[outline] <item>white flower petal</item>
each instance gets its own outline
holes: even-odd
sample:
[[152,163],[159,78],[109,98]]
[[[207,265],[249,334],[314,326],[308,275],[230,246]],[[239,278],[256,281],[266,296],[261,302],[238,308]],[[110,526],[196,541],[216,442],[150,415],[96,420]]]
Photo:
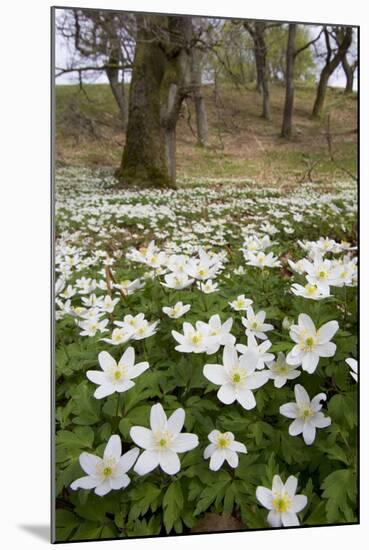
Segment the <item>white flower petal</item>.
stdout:
[[297,516],[294,512],[290,511],[288,511],[281,514],[281,519],[283,526],[288,527],[297,526],[299,525],[299,521]]
[[293,418],[291,419],[297,418],[298,414],[298,408],[296,403],[292,402],[280,406],[279,413],[288,418]]
[[94,476],[98,475],[96,474],[98,466],[102,463],[102,459],[99,457],[95,455],[85,452],[83,452],[79,457],[79,462],[82,468],[86,473],[90,475]]
[[295,384],[294,391],[297,405],[300,406],[310,406],[310,399],[308,394],[303,386],[299,384]]
[[256,490],[256,497],[257,499],[262,505],[263,506],[269,510],[273,508],[272,504],[273,498],[273,494],[271,490],[267,488],[262,486],[258,486]]
[[105,385],[100,386],[95,390],[94,395],[95,399],[100,399],[112,394],[115,392],[115,386],[110,383]]
[[170,475],[174,475],[180,471],[180,461],[176,453],[168,449],[159,453],[159,462],[161,469],[165,472]]
[[333,338],[333,337],[338,330],[339,328],[338,322],[334,320],[334,321],[327,322],[327,323],[320,327],[318,332],[319,334],[319,339],[321,343],[326,343]]
[[151,407],[150,416],[150,424],[151,428],[154,432],[158,431],[162,431],[166,428],[167,419],[166,415],[162,406],[159,402],[158,404],[156,404]]
[[323,428],[327,427],[331,425],[331,418],[329,417],[323,416],[325,415],[321,412],[317,412],[312,419],[314,423],[314,425],[318,428]]
[[100,482],[95,476],[95,478],[91,476],[84,476],[74,481],[70,486],[72,490],[76,490],[80,488],[83,489],[91,489],[96,487]]
[[185,419],[185,413],[184,409],[180,408],[177,408],[168,419],[167,424],[167,428],[170,433],[174,435],[175,434],[179,434],[183,427]]
[[119,477],[110,477],[109,480],[111,489],[116,490],[118,490],[127,487],[130,483],[130,478],[125,474],[123,474]]
[[322,357],[332,357],[335,355],[337,345],[332,342],[328,342],[326,343],[320,344],[316,346],[316,352]]
[[306,444],[306,445],[310,445],[314,442],[316,434],[316,429],[314,425],[310,422],[305,422],[303,429],[303,438]]
[[126,349],[118,363],[120,365],[124,365],[130,367],[134,365],[135,353],[135,349],[131,346]]
[[140,447],[144,449],[149,449],[153,447],[155,443],[155,439],[151,430],[147,428],[138,426],[135,426],[130,428],[130,436],[134,443]]
[[103,351],[99,353],[98,358],[99,363],[103,371],[107,371],[115,367],[116,367],[117,364],[115,360],[108,352],[104,351]]
[[295,495],[293,499],[291,509],[292,512],[297,513],[301,511],[306,506],[308,501],[307,496],[303,495]]
[[279,475],[275,475],[273,476],[272,485],[272,492],[278,493],[282,493],[284,490],[284,485]]
[[244,409],[249,410],[253,409],[256,405],[256,401],[254,395],[251,390],[247,389],[240,389],[242,390],[238,390],[236,399],[242,406]]
[[108,457],[113,457],[118,460],[121,456],[122,452],[121,440],[119,436],[117,435],[112,435],[109,439],[109,440],[105,448],[103,458],[104,456],[104,460]]
[[141,362],[127,369],[128,378],[133,379],[137,377],[149,368],[149,363],[147,362]]
[[226,449],[225,452],[225,458],[229,465],[233,468],[237,468],[239,461],[239,459],[237,453],[229,449]]
[[140,452],[138,448],[133,448],[121,456],[118,462],[117,469],[119,472],[119,474],[128,472],[136,461]]
[[217,385],[222,385],[227,383],[228,379],[227,371],[224,366],[215,364],[205,364],[203,371],[204,376],[211,382]]
[[225,454],[221,451],[217,449],[218,450],[215,450],[211,456],[210,460],[209,467],[212,471],[218,471],[222,465],[225,459]]
[[197,447],[199,443],[198,436],[195,434],[183,433],[178,435],[175,439],[170,445],[170,447],[174,452],[179,453],[189,451]]
[[109,479],[105,479],[104,481],[95,488],[95,494],[97,494],[99,496],[103,496],[110,492],[111,488]]
[[246,446],[242,443],[237,441],[233,441],[230,445],[230,449],[233,451],[241,453],[247,453],[247,451]]
[[102,371],[92,371],[90,370],[86,372],[86,377],[92,382],[99,385],[104,385],[108,383],[110,383],[110,379],[106,372]]
[[139,457],[134,467],[134,471],[139,475],[144,475],[150,472],[154,469],[159,465],[159,453],[155,451],[151,450],[145,450]]
[[304,354],[302,358],[302,369],[306,371],[311,374],[315,371],[317,366],[319,362],[319,356],[315,351],[311,351],[309,352]]
[[267,522],[273,527],[280,527],[282,524],[281,518],[281,514],[273,510],[271,510],[268,514],[267,518]]
[[217,396],[220,401],[225,404],[229,404],[233,403],[236,399],[236,393],[232,385],[230,384],[223,384],[219,389],[217,393]]
[[315,326],[312,320],[307,314],[301,313],[298,317],[298,321],[299,325],[310,332],[311,332],[315,333],[316,331]]
[[285,490],[292,498],[295,495],[297,487],[298,480],[297,479],[295,476],[291,475],[292,476],[289,476],[284,486]]
[[235,346],[230,345],[226,345],[224,348],[223,355],[223,363],[226,368],[230,368],[237,364],[238,360],[238,355]]
[[216,449],[216,445],[214,443],[210,443],[205,449],[203,455],[204,459],[208,459],[213,453]]
[[291,436],[295,436],[300,435],[303,431],[304,427],[304,423],[303,419],[299,418],[297,418],[290,424],[289,429],[289,433]]

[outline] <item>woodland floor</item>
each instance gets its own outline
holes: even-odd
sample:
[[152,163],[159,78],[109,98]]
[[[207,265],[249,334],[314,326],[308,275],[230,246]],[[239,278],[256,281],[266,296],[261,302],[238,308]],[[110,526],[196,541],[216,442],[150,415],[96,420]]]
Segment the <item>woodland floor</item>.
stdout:
[[[298,184],[304,181],[331,183],[338,180],[356,179],[357,173],[357,94],[345,95],[341,89],[329,88],[323,115],[320,120],[311,120],[310,115],[314,99],[315,89],[307,85],[296,85],[294,120],[294,134],[291,140],[285,140],[280,137],[284,95],[283,86],[275,84],[271,88],[271,103],[272,121],[265,121],[260,117],[261,97],[254,89],[222,87],[217,96],[213,86],[204,86],[204,94],[209,124],[209,148],[197,147],[194,132],[196,126],[193,106],[190,100],[184,103],[177,129],[177,172],[179,180],[192,180],[198,177],[221,178],[240,178],[281,186]],[[121,129],[118,112],[108,85],[84,85],[82,90],[77,86],[56,86],[56,158],[59,166],[115,167],[119,164],[125,136]]]

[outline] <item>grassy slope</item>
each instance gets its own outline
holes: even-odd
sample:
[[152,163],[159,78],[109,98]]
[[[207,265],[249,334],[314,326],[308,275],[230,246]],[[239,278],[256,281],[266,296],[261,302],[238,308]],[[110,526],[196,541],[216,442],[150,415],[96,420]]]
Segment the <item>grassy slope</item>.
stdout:
[[[330,181],[349,178],[348,173],[356,176],[357,164],[357,95],[344,96],[341,90],[329,89],[323,117],[320,121],[312,121],[310,117],[315,91],[313,87],[296,86],[294,121],[294,138],[288,142],[279,137],[282,115],[284,95],[283,86],[273,85],[271,89],[272,122],[267,122],[260,118],[260,95],[252,89],[223,88],[217,101],[212,86],[205,87],[204,91],[210,130],[210,147],[203,149],[196,146],[196,141],[191,129],[196,127],[193,108],[190,101],[184,103],[177,129],[177,171],[179,178],[204,176],[209,177],[241,177],[271,184],[295,183],[308,179],[308,169],[314,165],[311,176],[314,181]],[[108,85],[86,85],[83,92],[76,86],[56,86],[56,132],[57,160],[64,164],[74,164],[115,166],[119,164],[125,136],[120,128],[117,110]],[[332,159],[327,145],[327,124],[328,114],[330,119],[330,131],[332,135]]]

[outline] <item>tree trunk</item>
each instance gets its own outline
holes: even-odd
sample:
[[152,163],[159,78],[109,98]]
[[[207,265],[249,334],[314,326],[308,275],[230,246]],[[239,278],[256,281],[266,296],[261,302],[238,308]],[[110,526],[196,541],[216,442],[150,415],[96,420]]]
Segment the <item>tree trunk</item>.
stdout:
[[175,164],[176,138],[175,131],[182,100],[188,92],[190,80],[190,59],[188,43],[191,36],[192,26],[191,18],[176,16],[167,17],[157,16],[137,15],[138,30],[130,90],[128,127],[121,165],[116,174],[122,184],[161,187],[175,187],[176,168]]
[[197,145],[204,147],[208,145],[208,126],[205,105],[202,93],[202,83],[200,61],[200,52],[194,48],[191,60],[192,83],[193,91],[193,99],[195,107],[197,131]]
[[270,116],[269,87],[268,79],[267,56],[267,49],[265,39],[265,22],[255,22],[253,26],[251,23],[244,22],[244,27],[249,31],[254,43],[254,51],[256,70],[257,78],[257,82],[256,86],[258,91],[262,94],[262,99],[263,103],[262,110],[262,118],[269,120]]
[[294,97],[294,75],[295,53],[295,49],[296,31],[297,25],[294,23],[289,24],[288,38],[286,54],[286,85],[285,100],[281,136],[290,139],[292,132],[292,120]]
[[345,94],[349,94],[353,92],[354,75],[357,67],[357,63],[356,59],[352,65],[350,65],[347,59],[347,56],[345,55],[342,60],[342,66],[344,70],[346,78],[346,81]]
[[110,54],[108,63],[105,70],[106,74],[108,78],[111,90],[118,106],[122,122],[122,124],[124,131],[127,127],[128,117],[128,107],[124,87],[124,78],[122,78],[122,82],[119,82],[119,69],[116,68],[120,63],[120,54],[119,50],[113,50]]
[[338,49],[332,57],[332,52],[328,30],[326,28],[324,31],[327,49],[327,53],[326,62],[322,70],[319,81],[315,100],[312,112],[312,118],[320,118],[323,109],[329,78],[343,60],[351,44],[352,38],[352,28],[346,26],[341,32],[337,32]]

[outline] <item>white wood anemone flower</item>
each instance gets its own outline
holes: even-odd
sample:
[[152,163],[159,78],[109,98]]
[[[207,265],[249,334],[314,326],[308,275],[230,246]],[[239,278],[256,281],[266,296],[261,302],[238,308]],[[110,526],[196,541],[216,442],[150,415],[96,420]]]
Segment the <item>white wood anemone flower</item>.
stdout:
[[86,452],[81,453],[79,460],[81,467],[87,475],[76,480],[70,486],[72,490],[83,489],[93,489],[98,496],[104,496],[112,490],[118,490],[127,487],[131,481],[127,473],[135,462],[139,454],[139,449],[136,447],[122,455],[121,438],[117,435],[112,435],[107,444],[104,451],[103,458]]
[[179,333],[178,331],[172,330],[171,334],[175,340],[180,344],[175,347],[176,351],[184,353],[214,353],[219,347],[219,337],[216,335],[210,336],[211,327],[207,324],[197,320],[195,326],[194,326],[187,322],[183,322],[183,334]]
[[150,417],[150,429],[139,426],[132,427],[130,431],[130,435],[133,441],[144,450],[137,461],[134,471],[141,476],[150,472],[158,466],[166,473],[170,475],[174,475],[180,471],[180,461],[177,453],[181,453],[190,451],[199,445],[198,435],[190,433],[180,433],[183,427],[185,419],[185,411],[181,408],[176,409],[168,419],[161,404],[159,403],[151,406]]
[[274,380],[274,387],[279,388],[283,387],[286,384],[287,380],[292,380],[297,378],[301,373],[301,371],[297,370],[295,365],[289,365],[286,360],[285,354],[279,351],[278,355],[277,360],[271,362],[267,364],[269,371],[269,375],[270,379]]
[[205,448],[203,456],[206,459],[210,458],[209,468],[213,471],[218,471],[224,462],[225,461],[233,468],[237,467],[239,462],[238,453],[247,453],[246,445],[235,440],[234,433],[230,432],[221,433],[219,430],[214,430],[209,433],[208,438],[211,443]]
[[118,363],[108,352],[104,351],[99,353],[98,358],[102,371],[96,371],[90,370],[85,373],[89,380],[99,386],[94,393],[94,398],[101,399],[116,392],[121,393],[127,391],[136,384],[132,381],[149,368],[149,362],[141,362],[134,365],[135,357],[135,352],[133,346],[126,349]]
[[172,307],[162,307],[162,311],[169,317],[173,319],[177,319],[181,317],[191,309],[191,305],[189,304],[184,305],[181,301],[179,301]]
[[294,365],[302,365],[302,369],[311,374],[315,371],[318,365],[320,357],[333,357],[336,351],[336,344],[330,341],[337,331],[339,327],[338,322],[334,320],[328,322],[317,329],[312,320],[307,314],[301,313],[298,318],[298,325],[291,325],[290,333],[290,337],[296,344],[288,354],[286,359],[289,364]]
[[247,349],[254,351],[258,357],[258,361],[256,367],[257,370],[261,370],[265,368],[265,365],[271,362],[275,359],[275,355],[267,352],[273,344],[269,340],[265,340],[259,344],[258,343],[254,335],[250,334],[247,341],[248,341],[247,346],[243,344],[236,344],[236,350],[242,354],[246,353]]
[[251,350],[247,350],[244,354],[239,357],[235,346],[228,345],[224,347],[223,356],[223,365],[215,364],[205,364],[203,371],[204,376],[211,382],[220,386],[217,396],[220,401],[225,404],[230,404],[236,401],[246,410],[250,410],[256,406],[256,402],[252,390],[256,389],[264,385],[270,377],[266,371],[259,371],[255,372],[259,359],[257,354]]
[[266,315],[265,311],[259,311],[256,314],[251,306],[247,308],[246,313],[247,317],[242,317],[241,320],[246,329],[245,334],[248,336],[252,334],[256,337],[262,340],[266,340],[267,338],[265,332],[273,330],[273,325],[266,323],[264,323]]
[[350,369],[350,374],[355,381],[357,382],[358,380],[358,361],[353,358],[348,358],[344,361],[349,365]]
[[244,293],[243,295],[239,295],[234,301],[230,302],[228,302],[232,309],[236,311],[246,311],[248,307],[252,305],[253,301],[250,299],[245,298],[245,297]]
[[331,418],[325,416],[321,410],[322,406],[321,401],[326,401],[326,394],[322,393],[317,394],[311,401],[306,390],[300,385],[296,383],[294,390],[296,402],[292,402],[285,404],[280,407],[280,414],[288,418],[294,419],[289,428],[289,435],[296,436],[302,433],[304,441],[308,446],[314,442],[316,434],[316,428],[323,428],[328,427],[331,423]]
[[273,527],[290,527],[299,525],[299,520],[297,514],[305,508],[308,500],[305,495],[296,495],[297,483],[297,479],[294,475],[289,476],[285,484],[281,480],[280,476],[274,475],[271,489],[259,485],[256,490],[256,497],[260,504],[266,508],[269,512],[267,518],[267,522]]

